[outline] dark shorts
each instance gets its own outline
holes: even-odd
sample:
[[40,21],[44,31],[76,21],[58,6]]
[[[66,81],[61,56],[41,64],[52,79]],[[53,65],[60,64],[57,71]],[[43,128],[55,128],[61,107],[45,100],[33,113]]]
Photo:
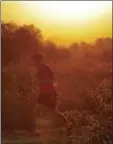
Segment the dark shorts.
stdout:
[[57,95],[55,91],[54,93],[48,94],[46,94],[40,93],[38,98],[38,102],[39,104],[43,104],[47,106],[49,108],[55,108],[56,106],[56,99]]

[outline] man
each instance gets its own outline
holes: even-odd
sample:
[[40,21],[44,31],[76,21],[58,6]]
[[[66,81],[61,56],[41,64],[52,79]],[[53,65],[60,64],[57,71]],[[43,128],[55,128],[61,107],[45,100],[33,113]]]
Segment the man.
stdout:
[[49,66],[44,63],[43,55],[41,54],[36,54],[34,58],[37,69],[38,73],[37,71],[38,80],[39,92],[38,103],[41,104],[42,104],[48,107],[49,109],[50,107],[51,112],[52,112],[58,116],[59,119],[60,117],[61,121],[62,121],[66,124],[68,124],[68,122],[66,118],[57,108],[57,95],[56,90],[54,84],[54,74],[51,70]]

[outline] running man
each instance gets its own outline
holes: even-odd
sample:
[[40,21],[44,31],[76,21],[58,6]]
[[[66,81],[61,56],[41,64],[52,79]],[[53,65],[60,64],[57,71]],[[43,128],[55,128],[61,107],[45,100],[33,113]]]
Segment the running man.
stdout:
[[36,68],[37,66],[37,73],[39,84],[39,92],[38,103],[41,104],[45,105],[46,106],[52,110],[51,112],[52,112],[58,116],[61,120],[67,124],[68,124],[67,121],[66,117],[57,109],[57,95],[56,90],[54,84],[54,74],[51,70],[49,66],[44,63],[43,55],[41,54],[36,54],[34,57]]

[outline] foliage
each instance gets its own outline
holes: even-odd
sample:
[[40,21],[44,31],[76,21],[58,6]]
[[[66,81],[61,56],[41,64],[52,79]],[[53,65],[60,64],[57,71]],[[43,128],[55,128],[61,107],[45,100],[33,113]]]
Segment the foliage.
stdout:
[[79,44],[78,43],[74,43],[67,48],[64,46],[59,46],[49,41],[45,41],[42,36],[40,30],[36,28],[32,25],[26,26],[28,25],[21,26],[11,23],[2,23],[2,129],[24,129],[30,131],[36,127],[35,123],[36,117],[40,117],[40,114],[36,113],[36,109],[38,93],[38,88],[37,86],[38,80],[36,76],[36,70],[32,63],[32,57],[34,53],[41,52],[44,54],[46,62],[49,62],[50,67],[54,71],[57,84],[57,89],[59,101],[59,109],[67,116],[70,123],[73,123],[74,129],[73,135],[78,137],[83,134],[78,134],[77,130],[83,131],[83,127],[87,128],[91,132],[103,137],[103,135],[111,134],[112,120],[112,84],[111,80],[112,76],[112,39],[108,38],[101,38],[96,40],[94,44],[88,44],[83,42]]

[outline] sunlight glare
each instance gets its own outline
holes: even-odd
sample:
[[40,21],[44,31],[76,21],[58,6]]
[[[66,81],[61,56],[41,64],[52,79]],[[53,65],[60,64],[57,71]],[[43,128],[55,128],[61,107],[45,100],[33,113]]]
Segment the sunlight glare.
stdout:
[[34,16],[36,18],[38,17],[37,13],[41,15],[40,16],[42,20],[46,20],[58,22],[59,21],[63,22],[77,20],[91,20],[97,17],[103,13],[106,6],[107,2],[101,3],[101,1],[41,1],[35,2],[37,1],[29,2],[27,0],[27,4],[26,2],[23,2],[33,17]]

